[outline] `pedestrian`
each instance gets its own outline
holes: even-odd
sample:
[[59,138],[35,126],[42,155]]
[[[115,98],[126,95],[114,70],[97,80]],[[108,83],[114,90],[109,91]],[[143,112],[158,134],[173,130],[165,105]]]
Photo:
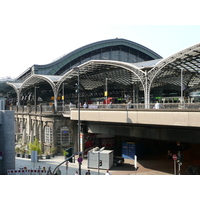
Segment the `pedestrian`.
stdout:
[[111,175],[108,169],[105,174],[106,175]]
[[87,103],[85,101],[84,106],[83,104],[84,109],[87,108]]
[[53,173],[51,171],[51,166],[49,166],[47,173],[47,175],[52,175]]
[[90,175],[90,170],[88,170],[85,175]]
[[72,108],[73,105],[70,101],[69,108]]
[[78,171],[76,171],[75,175],[79,175]]
[[170,150],[168,150],[167,157],[168,160],[171,160],[172,158],[172,152],[171,154]]
[[58,168],[56,172],[56,175],[61,175],[61,170]]
[[127,109],[128,108],[129,109],[133,107],[132,105],[132,101],[130,100],[128,103]]
[[156,103],[154,107],[156,109],[160,109],[160,104],[157,100]]

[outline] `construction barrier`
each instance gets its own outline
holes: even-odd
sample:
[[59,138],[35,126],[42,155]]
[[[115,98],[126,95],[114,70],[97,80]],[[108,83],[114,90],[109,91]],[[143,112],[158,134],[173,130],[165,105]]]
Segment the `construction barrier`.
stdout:
[[7,170],[7,175],[47,175],[47,173],[46,169],[41,169],[43,170],[39,169],[15,169],[13,170]]

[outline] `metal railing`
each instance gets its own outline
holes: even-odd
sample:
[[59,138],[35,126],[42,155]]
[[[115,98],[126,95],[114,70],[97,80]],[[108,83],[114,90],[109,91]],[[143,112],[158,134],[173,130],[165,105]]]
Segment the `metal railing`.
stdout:
[[[61,105],[57,106],[57,111],[56,111],[54,106],[52,105],[38,105],[36,106],[33,105],[29,106],[13,106],[9,109],[13,110],[18,113],[34,113],[43,114],[48,113],[46,114],[53,113],[51,114],[61,113],[70,114],[70,110],[73,109],[77,108],[74,104],[73,106],[65,105],[64,107]],[[132,110],[138,110],[145,109],[143,110],[151,109],[155,109],[155,105],[154,103],[146,104],[146,105],[143,103],[140,103],[136,104],[130,104],[132,105],[124,104],[90,104],[85,108],[81,107],[81,109],[116,109],[127,110],[131,109]],[[180,110],[180,109],[184,110],[188,109],[195,110],[199,110],[200,112],[200,103],[162,103],[159,105],[159,109],[168,110]]]
[[[95,104],[88,105],[88,109],[156,109],[155,103],[151,103],[146,105],[144,103],[141,103],[137,104],[130,104],[132,105],[124,104],[106,104],[108,105],[104,104],[94,105]],[[171,110],[174,109],[200,109],[200,103],[166,103],[163,103],[159,104],[159,109]]]

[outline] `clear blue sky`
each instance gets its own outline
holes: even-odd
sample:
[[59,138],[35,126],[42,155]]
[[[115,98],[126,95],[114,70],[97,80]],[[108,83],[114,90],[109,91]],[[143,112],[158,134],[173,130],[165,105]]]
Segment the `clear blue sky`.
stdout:
[[[0,20],[1,24],[0,39],[0,58],[1,70],[0,77],[9,76],[16,77],[33,64],[47,64],[60,57],[78,48],[91,43],[102,40],[116,38],[124,38],[133,41],[149,48],[165,58],[187,47],[200,43],[200,27],[198,24],[198,7],[191,3],[196,1],[191,0],[189,5],[178,0],[176,2],[169,0],[168,4],[164,3],[160,6],[154,7],[160,4],[158,0],[146,1],[142,1],[133,4],[133,1],[127,0],[119,3],[119,1],[93,1],[89,0],[83,1],[79,0],[70,2],[61,0],[54,1],[50,0],[35,0],[33,1],[21,0],[0,1]],[[190,10],[192,4],[192,13]]]

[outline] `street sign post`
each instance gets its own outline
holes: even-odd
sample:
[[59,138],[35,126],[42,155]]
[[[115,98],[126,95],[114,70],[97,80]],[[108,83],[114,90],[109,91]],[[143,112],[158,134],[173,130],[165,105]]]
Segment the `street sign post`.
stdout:
[[83,159],[82,157],[78,157],[77,162],[78,160],[79,166],[79,175],[81,175],[81,166]]
[[176,175],[176,165],[177,155],[175,154],[174,153],[172,157],[174,161],[174,175]]
[[177,155],[175,154],[174,153],[172,157],[175,162],[177,159]]
[[68,175],[68,161],[66,161],[66,175]]
[[76,160],[80,163],[82,163],[83,159],[84,158],[80,157]]

